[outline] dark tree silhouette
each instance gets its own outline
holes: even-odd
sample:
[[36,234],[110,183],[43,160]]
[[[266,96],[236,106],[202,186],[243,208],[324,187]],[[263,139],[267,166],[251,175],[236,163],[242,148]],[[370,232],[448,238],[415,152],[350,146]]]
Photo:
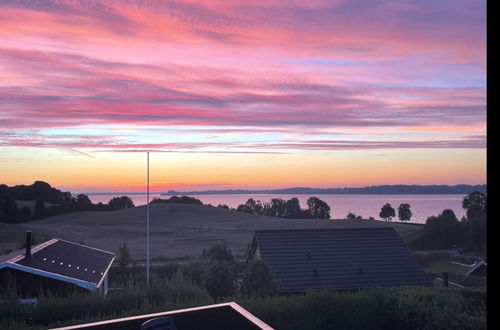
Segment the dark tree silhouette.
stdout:
[[236,210],[239,212],[243,212],[246,213],[253,214],[253,210],[245,204],[242,204],[238,205],[238,206]]
[[76,197],[77,210],[89,210],[91,209],[93,205],[91,201],[87,195],[83,194],[78,194]]
[[462,222],[466,232],[467,246],[471,248],[485,247],[486,242],[487,214],[487,199],[485,194],[475,191],[464,197],[462,205],[465,210],[467,215]]
[[308,210],[309,214],[314,218],[329,219],[330,217],[330,208],[328,204],[320,199],[316,197],[311,197],[307,200]]
[[275,217],[284,217],[286,213],[286,201],[282,199],[278,198],[273,198],[275,199],[271,199],[270,203],[265,203],[264,206],[264,215]]
[[246,205],[251,209],[253,214],[257,215],[261,215],[263,212],[263,206],[260,200],[255,201],[255,200],[251,198],[247,200]]
[[362,217],[360,216],[358,216],[351,212],[349,212],[346,217],[346,219],[352,220],[353,219],[362,219]]
[[487,199],[485,194],[481,192],[475,191],[465,196],[463,200],[462,205],[466,212],[468,218],[477,218],[481,217],[486,216],[487,204]]
[[459,243],[459,223],[453,211],[449,209],[447,209],[437,216],[432,216],[427,219],[424,227],[421,239],[431,248],[449,248]]
[[255,201],[253,198],[249,198],[246,203],[238,206],[237,211],[254,214],[257,215],[263,215],[264,213],[264,207],[260,201],[259,200]]
[[161,203],[171,203],[184,204],[188,204],[203,205],[202,201],[194,197],[184,196],[179,197],[177,196],[173,196],[168,199],[163,199],[155,197],[150,203],[152,204]]
[[111,199],[108,203],[108,207],[112,210],[126,209],[127,208],[134,207],[134,204],[130,197],[126,196],[123,196],[119,197],[115,197]]
[[400,205],[398,208],[398,216],[400,221],[405,221],[403,222],[410,221],[410,220],[412,216],[411,206],[409,204],[405,203],[404,204],[400,204]]
[[384,220],[386,221],[391,221],[394,216],[395,218],[395,211],[391,204],[387,203],[382,208],[380,213],[379,214],[380,218],[386,219]]
[[300,204],[298,199],[294,197],[294,198],[291,199],[286,201],[285,206],[286,207],[285,212],[285,218],[300,218],[302,212],[301,211]]

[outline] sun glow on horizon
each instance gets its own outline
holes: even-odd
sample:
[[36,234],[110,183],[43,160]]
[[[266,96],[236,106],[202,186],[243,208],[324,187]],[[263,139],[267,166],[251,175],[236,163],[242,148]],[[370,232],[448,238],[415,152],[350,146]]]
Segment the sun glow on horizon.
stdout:
[[13,0],[0,5],[0,184],[30,184],[37,179],[73,191],[141,191],[145,183],[145,151],[152,152],[152,186],[154,190],[310,187],[351,187],[384,184],[481,184],[486,182],[486,6],[485,0],[401,3],[387,0],[373,2],[329,1],[253,1],[189,1],[182,3],[163,1],[106,1],[78,2],[66,0],[31,2]]

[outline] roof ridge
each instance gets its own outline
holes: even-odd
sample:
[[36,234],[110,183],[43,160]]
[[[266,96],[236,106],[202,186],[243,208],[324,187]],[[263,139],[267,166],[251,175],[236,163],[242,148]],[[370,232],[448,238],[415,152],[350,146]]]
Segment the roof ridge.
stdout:
[[[49,240],[41,243],[32,247],[31,252],[33,254],[40,251],[49,246],[57,242],[57,239],[51,239]],[[16,252],[19,254],[6,261],[9,262],[13,262],[15,263],[25,258],[25,254],[22,252],[26,250],[24,249],[20,249]]]
[[116,256],[116,254],[112,252],[106,251],[102,249],[96,248],[91,246],[85,245],[70,241],[58,238],[56,240],[71,244],[79,246],[86,248],[95,250],[101,252],[115,256]]

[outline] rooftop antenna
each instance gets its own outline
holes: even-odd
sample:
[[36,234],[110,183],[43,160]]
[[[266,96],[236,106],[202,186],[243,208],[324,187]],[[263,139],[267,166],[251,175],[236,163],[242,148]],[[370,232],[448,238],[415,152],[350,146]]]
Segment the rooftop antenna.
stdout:
[[150,278],[150,252],[149,231],[149,152],[147,152],[147,205],[146,210],[147,210],[146,214],[147,222],[147,226],[146,224],[147,230],[146,236],[147,244],[147,268],[146,273],[147,271],[146,277],[147,281],[147,285],[149,288]]

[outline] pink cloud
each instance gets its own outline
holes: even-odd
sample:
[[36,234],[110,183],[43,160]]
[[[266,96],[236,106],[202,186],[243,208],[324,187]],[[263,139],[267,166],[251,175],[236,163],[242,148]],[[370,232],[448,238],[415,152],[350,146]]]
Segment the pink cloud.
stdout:
[[[266,153],[287,148],[298,149],[445,148],[484,148],[485,122],[485,32],[484,1],[421,1],[414,3],[387,1],[290,1],[285,5],[280,1],[190,1],[186,2],[158,1],[48,1],[41,2],[12,1],[0,3],[0,73],[4,78],[0,83],[0,124],[6,134],[0,140],[0,145],[107,149],[112,150],[153,150],[178,151],[187,147],[194,151],[203,148],[239,148],[242,144],[135,144],[132,137],[117,137],[104,131],[93,140],[79,135],[80,127],[88,125],[128,125],[139,130],[148,127],[198,127],[202,130],[218,127],[214,133],[225,132],[225,137],[244,131],[250,135],[259,130],[286,134],[303,129],[302,142],[281,140],[262,144],[256,140],[246,146]],[[309,141],[320,131],[329,129],[366,131],[383,129],[399,141],[375,141],[376,132],[361,142],[353,140]],[[49,128],[74,128],[76,133],[61,140],[38,133]],[[439,132],[445,129],[447,136],[433,135],[432,141],[409,141],[398,134]],[[464,127],[469,127],[470,133],[481,138],[463,138]],[[12,134],[20,131],[30,133],[23,136]]]

